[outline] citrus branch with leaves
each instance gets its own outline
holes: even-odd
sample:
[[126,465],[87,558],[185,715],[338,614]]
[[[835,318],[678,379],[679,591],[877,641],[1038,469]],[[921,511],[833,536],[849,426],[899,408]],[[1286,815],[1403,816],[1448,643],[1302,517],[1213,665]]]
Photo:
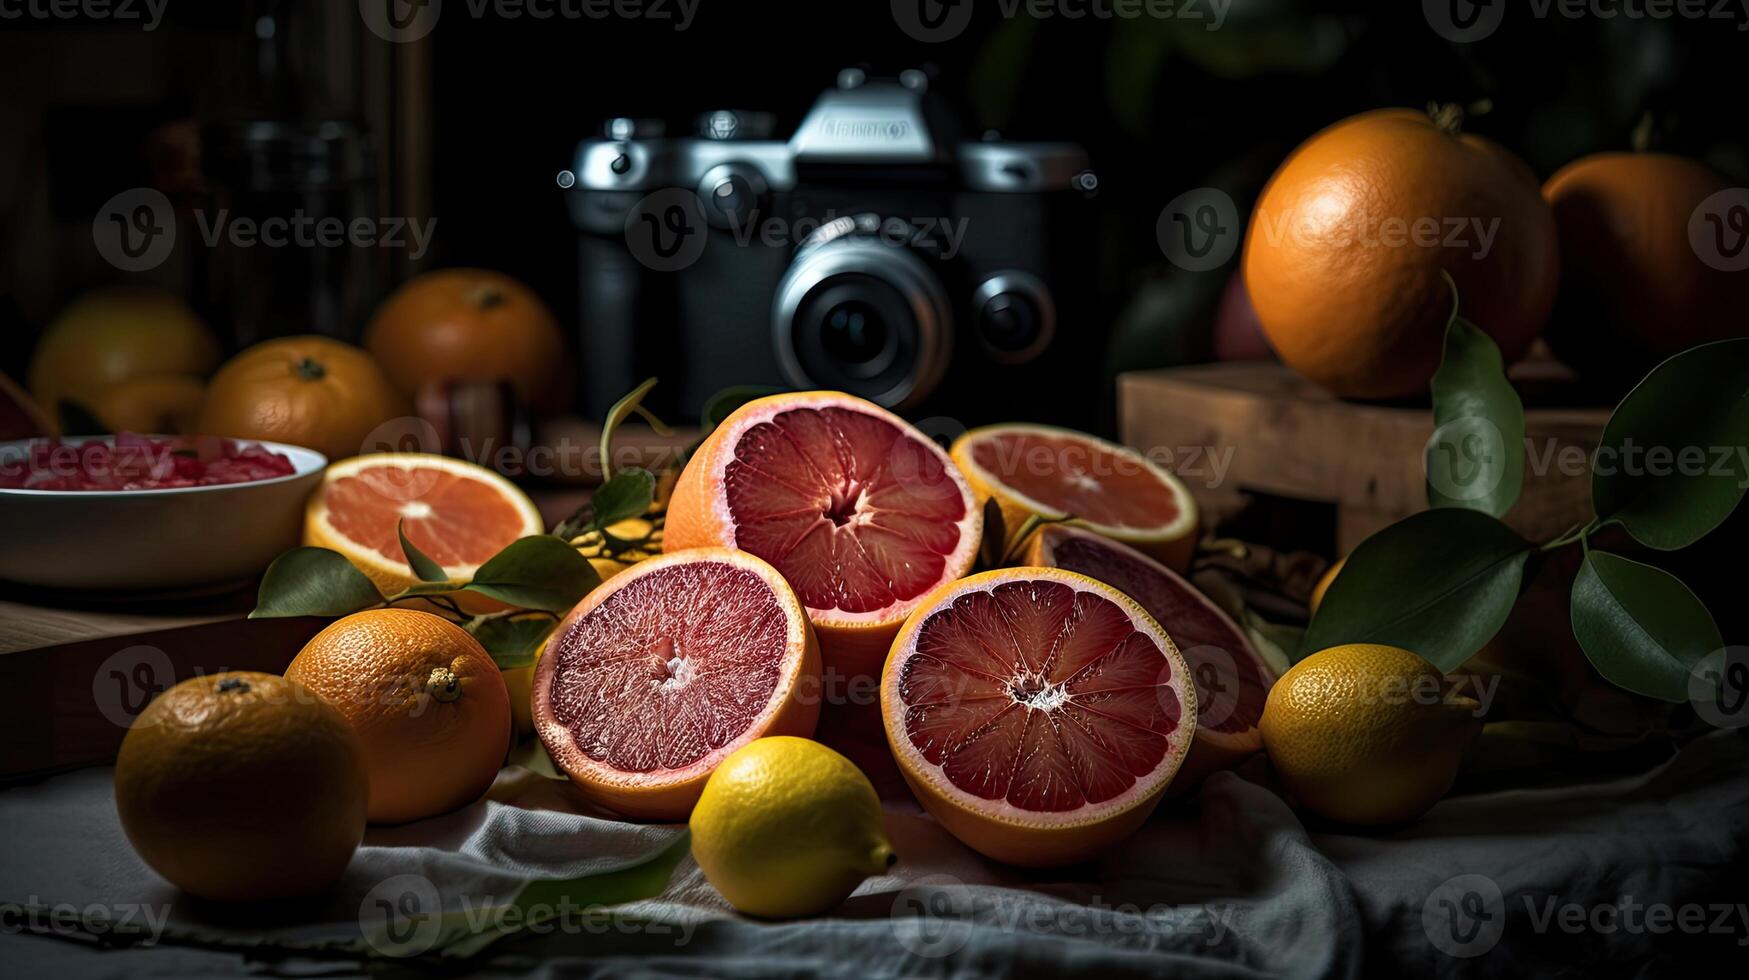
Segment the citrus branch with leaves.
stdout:
[[[1500,520],[1518,499],[1525,475],[1525,415],[1520,399],[1507,379],[1499,351],[1487,334],[1458,315],[1455,305],[1445,333],[1444,358],[1431,383],[1436,430],[1426,448],[1428,508],[1370,536],[1350,555],[1305,632],[1298,658],[1340,643],[1377,642],[1413,649],[1443,671],[1452,671],[1483,647],[1503,627],[1529,577],[1526,566],[1560,549],[1579,547],[1583,556],[1570,596],[1571,629],[1587,657],[1606,681],[1631,692],[1670,702],[1690,700],[1701,664],[1724,648],[1713,617],[1683,582],[1658,567],[1595,547],[1593,537],[1613,526],[1647,549],[1666,552],[1690,546],[1722,524],[1742,499],[1749,477],[1741,448],[1749,444],[1749,337],[1694,347],[1659,364],[1620,402],[1606,425],[1591,470],[1592,517],[1545,542],[1528,541]],[[1598,465],[1597,459],[1630,459],[1634,448],[1674,459],[1706,455],[1704,468]]]

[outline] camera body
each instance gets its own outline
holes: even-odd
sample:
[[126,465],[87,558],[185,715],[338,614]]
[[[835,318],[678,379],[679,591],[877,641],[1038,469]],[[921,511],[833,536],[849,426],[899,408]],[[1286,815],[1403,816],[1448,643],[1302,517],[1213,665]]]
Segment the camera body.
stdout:
[[966,425],[1022,417],[1072,424],[1090,423],[1104,337],[1092,327],[1096,180],[1080,147],[1065,143],[963,142],[919,70],[886,81],[847,68],[787,141],[771,140],[768,114],[725,111],[707,113],[694,137],[667,138],[653,122],[613,120],[607,137],[580,143],[573,170],[559,175],[579,238],[583,409],[598,418],[618,396],[648,376],[663,378],[652,406],[681,418],[694,417],[712,393],[733,386],[828,388],[855,393],[912,417],[946,416]]

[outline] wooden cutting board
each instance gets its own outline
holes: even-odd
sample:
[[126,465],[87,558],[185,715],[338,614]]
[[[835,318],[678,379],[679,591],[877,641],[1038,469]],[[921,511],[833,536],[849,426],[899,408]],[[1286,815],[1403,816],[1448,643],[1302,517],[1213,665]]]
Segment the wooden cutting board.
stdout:
[[[1329,505],[1339,554],[1345,554],[1372,532],[1426,507],[1423,451],[1434,429],[1431,409],[1342,401],[1274,362],[1232,362],[1124,374],[1118,380],[1121,435],[1125,443],[1149,453],[1179,474],[1209,517],[1229,517],[1258,494]],[[1588,456],[1597,445],[1610,411],[1601,408],[1549,406],[1564,390],[1537,377],[1514,376],[1527,395],[1527,469],[1523,493],[1505,522],[1529,537],[1547,539],[1590,517]]]
[[[0,584],[0,718],[6,719],[6,737],[0,740],[0,783],[112,761],[133,718],[154,695],[190,677],[230,670],[280,672],[328,619],[316,618],[248,620],[255,598],[254,582],[214,594],[123,598],[40,593]],[[589,499],[589,489],[581,488],[535,491],[532,495],[549,525],[568,516]]]

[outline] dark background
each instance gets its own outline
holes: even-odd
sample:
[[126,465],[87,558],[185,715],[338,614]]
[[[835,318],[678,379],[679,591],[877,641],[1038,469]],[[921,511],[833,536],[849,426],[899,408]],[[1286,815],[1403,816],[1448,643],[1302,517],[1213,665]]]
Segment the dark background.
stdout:
[[[366,31],[353,1],[170,4],[156,31],[108,21],[17,19],[0,22],[0,311],[6,336],[0,367],[19,375],[33,336],[65,301],[92,285],[135,278],[107,267],[90,248],[90,217],[113,192],[144,183],[160,187],[192,169],[193,198],[223,183],[188,135],[220,121],[254,117],[362,119],[377,152],[373,213],[436,216],[436,247],[417,264],[397,255],[371,261],[362,303],[338,322],[307,327],[355,337],[374,299],[417,270],[462,264],[499,268],[531,283],[570,327],[578,324],[574,239],[553,177],[607,115],[663,116],[683,132],[699,112],[716,107],[772,109],[784,135],[842,66],[863,65],[878,73],[929,65],[975,134],[992,128],[1013,139],[1072,139],[1088,146],[1100,177],[1099,308],[1080,318],[1089,343],[1103,343],[1116,320],[1111,368],[1182,362],[1207,355],[1207,318],[1230,268],[1192,275],[1168,267],[1153,237],[1160,207],[1182,190],[1209,184],[1230,190],[1243,209],[1288,149],[1324,125],[1367,107],[1489,100],[1493,109],[1468,124],[1520,153],[1541,178],[1582,153],[1627,147],[1635,121],[1652,112],[1660,147],[1696,155],[1739,180],[1749,169],[1740,67],[1749,51],[1748,14],[1732,9],[1733,20],[1539,16],[1515,2],[1492,37],[1463,45],[1436,34],[1418,2],[1310,4],[1286,0],[1232,0],[1220,31],[1199,19],[1005,18],[996,0],[974,0],[971,26],[950,42],[927,45],[904,34],[885,0],[825,4],[700,1],[689,30],[656,20],[473,17],[466,0],[450,0],[426,45],[390,45]],[[234,322],[239,309],[197,249],[149,277],[188,296],[222,334],[243,339],[262,332]],[[251,26],[263,14],[278,16],[291,46],[265,80]],[[166,126],[193,158],[165,161]],[[398,141],[394,129],[411,121],[425,142]],[[1209,16],[1209,0],[1188,7]]]

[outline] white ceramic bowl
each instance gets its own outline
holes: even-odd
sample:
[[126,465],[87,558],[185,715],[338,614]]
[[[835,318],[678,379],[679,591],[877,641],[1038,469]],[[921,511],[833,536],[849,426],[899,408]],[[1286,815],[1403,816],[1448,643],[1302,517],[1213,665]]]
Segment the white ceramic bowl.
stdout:
[[[0,489],[0,581],[59,590],[168,591],[241,582],[262,572],[280,552],[300,544],[304,505],[326,466],[324,455],[302,447],[263,441],[264,448],[286,455],[295,469],[292,475],[251,482],[186,488],[113,491]],[[29,452],[30,440],[0,442],[0,461],[16,460]],[[73,444],[110,437],[68,437],[62,441]]]

